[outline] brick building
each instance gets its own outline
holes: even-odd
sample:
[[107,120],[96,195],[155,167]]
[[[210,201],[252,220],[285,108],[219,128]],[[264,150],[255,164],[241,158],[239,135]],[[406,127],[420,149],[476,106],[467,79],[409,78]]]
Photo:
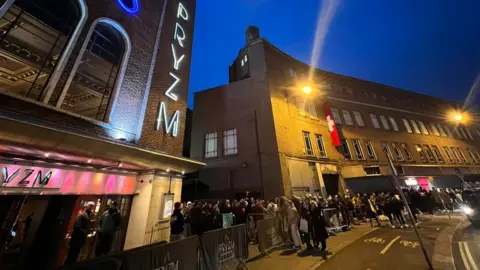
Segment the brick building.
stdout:
[[[247,44],[239,52],[237,57],[229,69],[230,83],[196,93],[194,104],[191,157],[206,162],[207,166],[199,172],[199,181],[209,186],[208,197],[238,196],[248,190],[268,199],[277,196],[308,193],[335,194],[348,188],[356,192],[365,192],[394,190],[386,153],[382,150],[386,147],[400,176],[401,185],[448,188],[460,187],[462,183],[458,175],[466,180],[475,180],[480,172],[479,162],[480,130],[472,123],[460,125],[447,121],[446,112],[457,110],[457,104],[436,98],[392,87],[315,69],[289,56],[261,37],[257,27],[249,27],[246,34]],[[302,88],[308,84],[313,89],[310,94],[303,93]],[[326,122],[326,111],[333,121]],[[332,138],[340,139],[336,147]],[[313,79],[309,80],[309,71],[313,73]]]
[[[149,242],[153,223],[170,216],[173,202],[180,200],[183,174],[197,171],[205,164],[182,157],[194,22],[196,4],[194,0],[164,0],[158,1],[136,0],[48,0],[26,1],[5,0],[0,7],[0,164],[2,168],[0,190],[0,269],[10,269],[6,257],[15,254],[17,269],[30,268],[52,269],[63,262],[76,215],[89,200],[97,203],[91,226],[92,234],[97,229],[96,219],[114,199],[122,214],[122,224],[114,243],[113,251],[132,248]],[[94,241],[89,238],[80,255],[80,260],[91,257]],[[24,220],[29,220],[29,231],[18,229]],[[21,244],[21,249],[12,248],[8,243]],[[13,242],[6,242],[13,235]]]

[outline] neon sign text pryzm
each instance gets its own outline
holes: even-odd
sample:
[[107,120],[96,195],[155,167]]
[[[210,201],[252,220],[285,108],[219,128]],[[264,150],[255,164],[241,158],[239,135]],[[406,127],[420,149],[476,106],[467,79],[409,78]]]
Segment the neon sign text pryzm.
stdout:
[[[173,81],[169,88],[165,91],[165,95],[174,101],[178,101],[178,96],[175,92],[177,87],[181,80],[181,77],[176,72],[180,69],[182,61],[186,56],[181,52],[184,47],[184,42],[186,38],[186,34],[181,24],[179,23],[181,20],[188,21],[189,17],[188,11],[180,1],[177,10],[177,22],[175,23],[174,38],[173,42],[171,46],[173,61],[173,70],[169,74],[173,79]],[[180,111],[176,110],[168,122],[167,111],[168,111],[165,102],[161,101],[159,105],[156,128],[156,130],[159,130],[163,123],[165,130],[167,134],[171,133],[175,138],[178,134],[178,129],[180,117]]]

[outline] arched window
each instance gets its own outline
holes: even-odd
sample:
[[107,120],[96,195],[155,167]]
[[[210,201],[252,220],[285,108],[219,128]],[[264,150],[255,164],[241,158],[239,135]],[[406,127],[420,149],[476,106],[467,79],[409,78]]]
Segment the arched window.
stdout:
[[116,95],[121,86],[123,79],[131,48],[130,40],[125,30],[116,22],[107,18],[99,18],[93,23],[61,94],[57,102],[57,106],[77,114],[94,119],[107,122],[115,100]]
[[83,0],[7,0],[0,9],[0,92],[40,101],[44,98],[47,88],[54,85],[64,67],[66,62],[85,22],[87,10]]

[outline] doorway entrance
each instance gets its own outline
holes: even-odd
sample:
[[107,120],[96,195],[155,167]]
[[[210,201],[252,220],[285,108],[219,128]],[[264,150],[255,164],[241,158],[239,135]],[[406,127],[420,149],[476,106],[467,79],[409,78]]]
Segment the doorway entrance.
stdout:
[[339,194],[339,175],[337,174],[322,174],[323,180],[324,182],[327,195],[329,195],[333,196]]

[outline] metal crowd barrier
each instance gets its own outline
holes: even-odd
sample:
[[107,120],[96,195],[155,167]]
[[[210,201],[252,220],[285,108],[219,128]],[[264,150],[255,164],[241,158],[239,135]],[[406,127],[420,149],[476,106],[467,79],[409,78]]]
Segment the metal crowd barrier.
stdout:
[[345,218],[339,210],[335,208],[324,208],[326,209],[322,209],[322,211],[327,222],[327,231],[330,233],[336,233],[344,230],[344,229],[349,226],[345,224]]
[[250,244],[257,244],[258,240],[257,221],[265,218],[265,214],[263,213],[249,213],[245,221],[246,225],[247,232],[247,236]]
[[144,244],[150,244],[165,241],[169,242],[170,238],[170,221],[171,220],[167,219],[165,220],[161,220],[155,221],[152,225],[151,230],[146,232],[145,235],[144,240]]

